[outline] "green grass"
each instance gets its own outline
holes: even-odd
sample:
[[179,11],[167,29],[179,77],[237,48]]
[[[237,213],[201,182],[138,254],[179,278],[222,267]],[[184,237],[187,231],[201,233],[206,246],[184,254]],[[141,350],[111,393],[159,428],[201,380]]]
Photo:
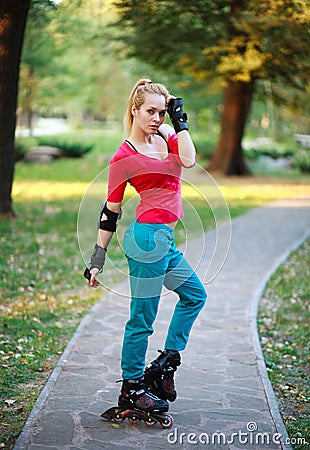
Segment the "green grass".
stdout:
[[[0,220],[0,267],[1,271],[0,286],[1,303],[0,316],[0,359],[1,403],[0,447],[11,449],[39,393],[82,318],[105,291],[101,288],[97,290],[88,289],[82,276],[84,264],[79,247],[80,243],[84,259],[88,258],[96,237],[96,220],[100,204],[105,199],[106,179],[90,184],[100,172],[106,168],[110,157],[122,139],[122,135],[104,130],[81,131],[74,133],[74,138],[92,144],[94,149],[82,159],[65,159],[46,164],[31,164],[17,163],[13,191],[14,207],[17,214],[16,220]],[[192,205],[198,212],[205,230],[214,227],[214,211],[217,218],[223,219],[227,217],[226,200],[232,217],[236,217],[252,208],[278,198],[288,198],[309,194],[309,179],[295,173],[285,176],[219,179],[215,182],[207,177],[200,167],[184,172],[183,192],[185,197],[186,227],[190,231],[189,238],[202,231],[200,225],[191,213]],[[116,238],[112,239],[108,254],[121,269],[127,266]],[[126,208],[119,226],[120,235],[129,222],[134,212]],[[107,269],[104,274],[106,282],[111,285],[119,280],[119,274]],[[177,241],[181,242],[185,236],[182,224],[176,230]],[[79,244],[76,231],[79,216]],[[133,192],[129,190],[126,199],[130,199]],[[206,200],[211,201],[212,211]]]
[[310,355],[309,351],[310,333],[309,327],[310,321],[309,301],[310,251],[310,241],[307,241],[299,250],[293,253],[290,257],[276,272],[269,281],[260,306],[258,324],[262,347],[268,372],[279,403],[280,409],[290,437],[293,449],[304,450],[310,447]]

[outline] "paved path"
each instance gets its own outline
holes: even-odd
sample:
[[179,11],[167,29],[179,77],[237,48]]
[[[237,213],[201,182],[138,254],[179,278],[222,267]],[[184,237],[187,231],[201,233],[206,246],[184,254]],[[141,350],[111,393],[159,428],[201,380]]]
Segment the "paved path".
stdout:
[[[128,297],[110,293],[97,303],[90,313],[82,322],[37,402],[27,423],[15,446],[15,450],[26,449],[53,450],[145,449],[194,448],[229,449],[290,449],[285,443],[286,432],[280,417],[274,395],[267,377],[258,340],[255,321],[258,302],[265,284],[272,272],[310,233],[310,199],[298,199],[289,201],[281,201],[254,210],[232,221],[232,244],[226,263],[218,276],[207,288],[209,296],[207,306],[195,324],[188,347],[182,354],[182,364],[177,373],[178,400],[170,406],[170,411],[174,418],[174,427],[166,431],[157,426],[149,428],[142,424],[135,426],[123,423],[116,426],[102,420],[99,413],[116,403],[120,385],[114,381],[120,377],[120,352],[123,326],[127,318],[129,301]],[[150,338],[149,359],[153,359],[164,340],[164,333],[176,299],[173,293],[164,293],[154,335]],[[209,256],[208,250],[216,238],[214,231],[204,235],[206,246],[197,271],[200,277],[204,278]],[[195,264],[196,255],[201,253],[201,238],[190,242],[186,250],[187,257]],[[128,293],[127,282],[118,287]],[[280,440],[276,432],[284,435]]]

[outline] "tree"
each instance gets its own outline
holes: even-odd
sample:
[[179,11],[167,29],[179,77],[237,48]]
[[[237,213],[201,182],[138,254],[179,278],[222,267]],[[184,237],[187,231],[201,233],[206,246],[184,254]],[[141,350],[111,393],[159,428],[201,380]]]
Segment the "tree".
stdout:
[[[58,114],[69,117],[76,122],[85,120],[90,121],[94,119],[102,120],[119,118],[124,113],[119,103],[114,100],[121,96],[126,99],[131,84],[128,78],[128,69],[125,62],[115,57],[113,49],[114,40],[111,36],[111,30],[107,31],[107,24],[115,10],[111,7],[112,0],[62,0],[57,6],[57,14],[47,14],[46,19],[41,13],[33,18],[32,9],[29,15],[21,69],[22,76],[20,94],[20,106],[23,111],[27,111],[27,105],[31,105],[33,110],[47,115]],[[33,74],[29,81],[29,73]],[[39,26],[38,20],[43,24]]]
[[[110,8],[110,0],[64,0],[59,6],[59,13],[55,19],[55,26],[58,30],[58,36],[67,43],[67,48],[57,60],[62,70],[54,77],[56,100],[59,106],[65,113],[78,119],[90,121],[94,119],[104,120],[112,116],[116,106],[115,93],[120,91],[126,83],[121,65],[113,56],[112,50],[113,40],[107,34],[106,29],[108,18],[111,13]],[[59,98],[58,92],[61,92],[61,98]]]
[[16,121],[18,82],[20,59],[25,26],[30,5],[30,0],[1,0],[0,5],[0,215],[5,215],[12,216],[13,212],[11,194],[14,171],[14,140]]
[[128,55],[137,57],[175,73],[183,73],[194,81],[214,80],[212,84],[221,86],[224,90],[220,137],[211,162],[207,169],[227,175],[240,175],[248,173],[244,158],[241,144],[255,86],[258,80],[268,80],[305,91],[309,80],[309,20],[310,11],[306,0],[263,0],[259,2],[251,0],[165,0],[158,2],[153,0],[118,0],[116,5],[119,11],[121,31],[119,38],[131,47]]
[[55,4],[50,0],[33,0],[28,14],[27,25],[23,46],[20,75],[19,90],[19,105],[20,113],[25,115],[27,119],[27,125],[31,135],[32,133],[32,121],[36,97],[36,92],[42,78],[48,74],[52,74],[54,70],[54,58],[56,53],[54,39],[48,27],[52,18],[50,12],[56,9]]

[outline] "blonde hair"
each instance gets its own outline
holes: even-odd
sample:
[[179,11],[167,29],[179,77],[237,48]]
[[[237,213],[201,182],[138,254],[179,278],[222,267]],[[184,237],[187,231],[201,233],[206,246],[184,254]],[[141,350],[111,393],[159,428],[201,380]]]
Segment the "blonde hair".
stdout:
[[148,79],[140,79],[135,85],[132,90],[129,96],[125,113],[124,120],[124,125],[128,136],[130,134],[133,123],[132,107],[134,106],[138,109],[142,106],[145,101],[146,94],[157,94],[162,95],[166,98],[170,95],[168,89],[163,85],[158,83],[154,83]]

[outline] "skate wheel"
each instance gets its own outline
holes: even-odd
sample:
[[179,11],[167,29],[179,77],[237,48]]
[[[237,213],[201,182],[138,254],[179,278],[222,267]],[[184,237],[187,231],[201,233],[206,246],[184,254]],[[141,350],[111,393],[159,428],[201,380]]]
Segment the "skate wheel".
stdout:
[[141,420],[135,416],[130,417],[128,418],[128,422],[133,425],[137,425],[139,424]]
[[156,424],[156,420],[155,420],[150,417],[148,419],[144,420],[145,425],[149,426],[150,427],[154,426]]
[[161,426],[163,429],[167,429],[171,427],[173,424],[173,418],[169,415],[165,415],[164,418],[163,422],[161,422]]
[[123,421],[124,420],[121,414],[119,413],[117,413],[113,419],[113,421],[119,423]]

